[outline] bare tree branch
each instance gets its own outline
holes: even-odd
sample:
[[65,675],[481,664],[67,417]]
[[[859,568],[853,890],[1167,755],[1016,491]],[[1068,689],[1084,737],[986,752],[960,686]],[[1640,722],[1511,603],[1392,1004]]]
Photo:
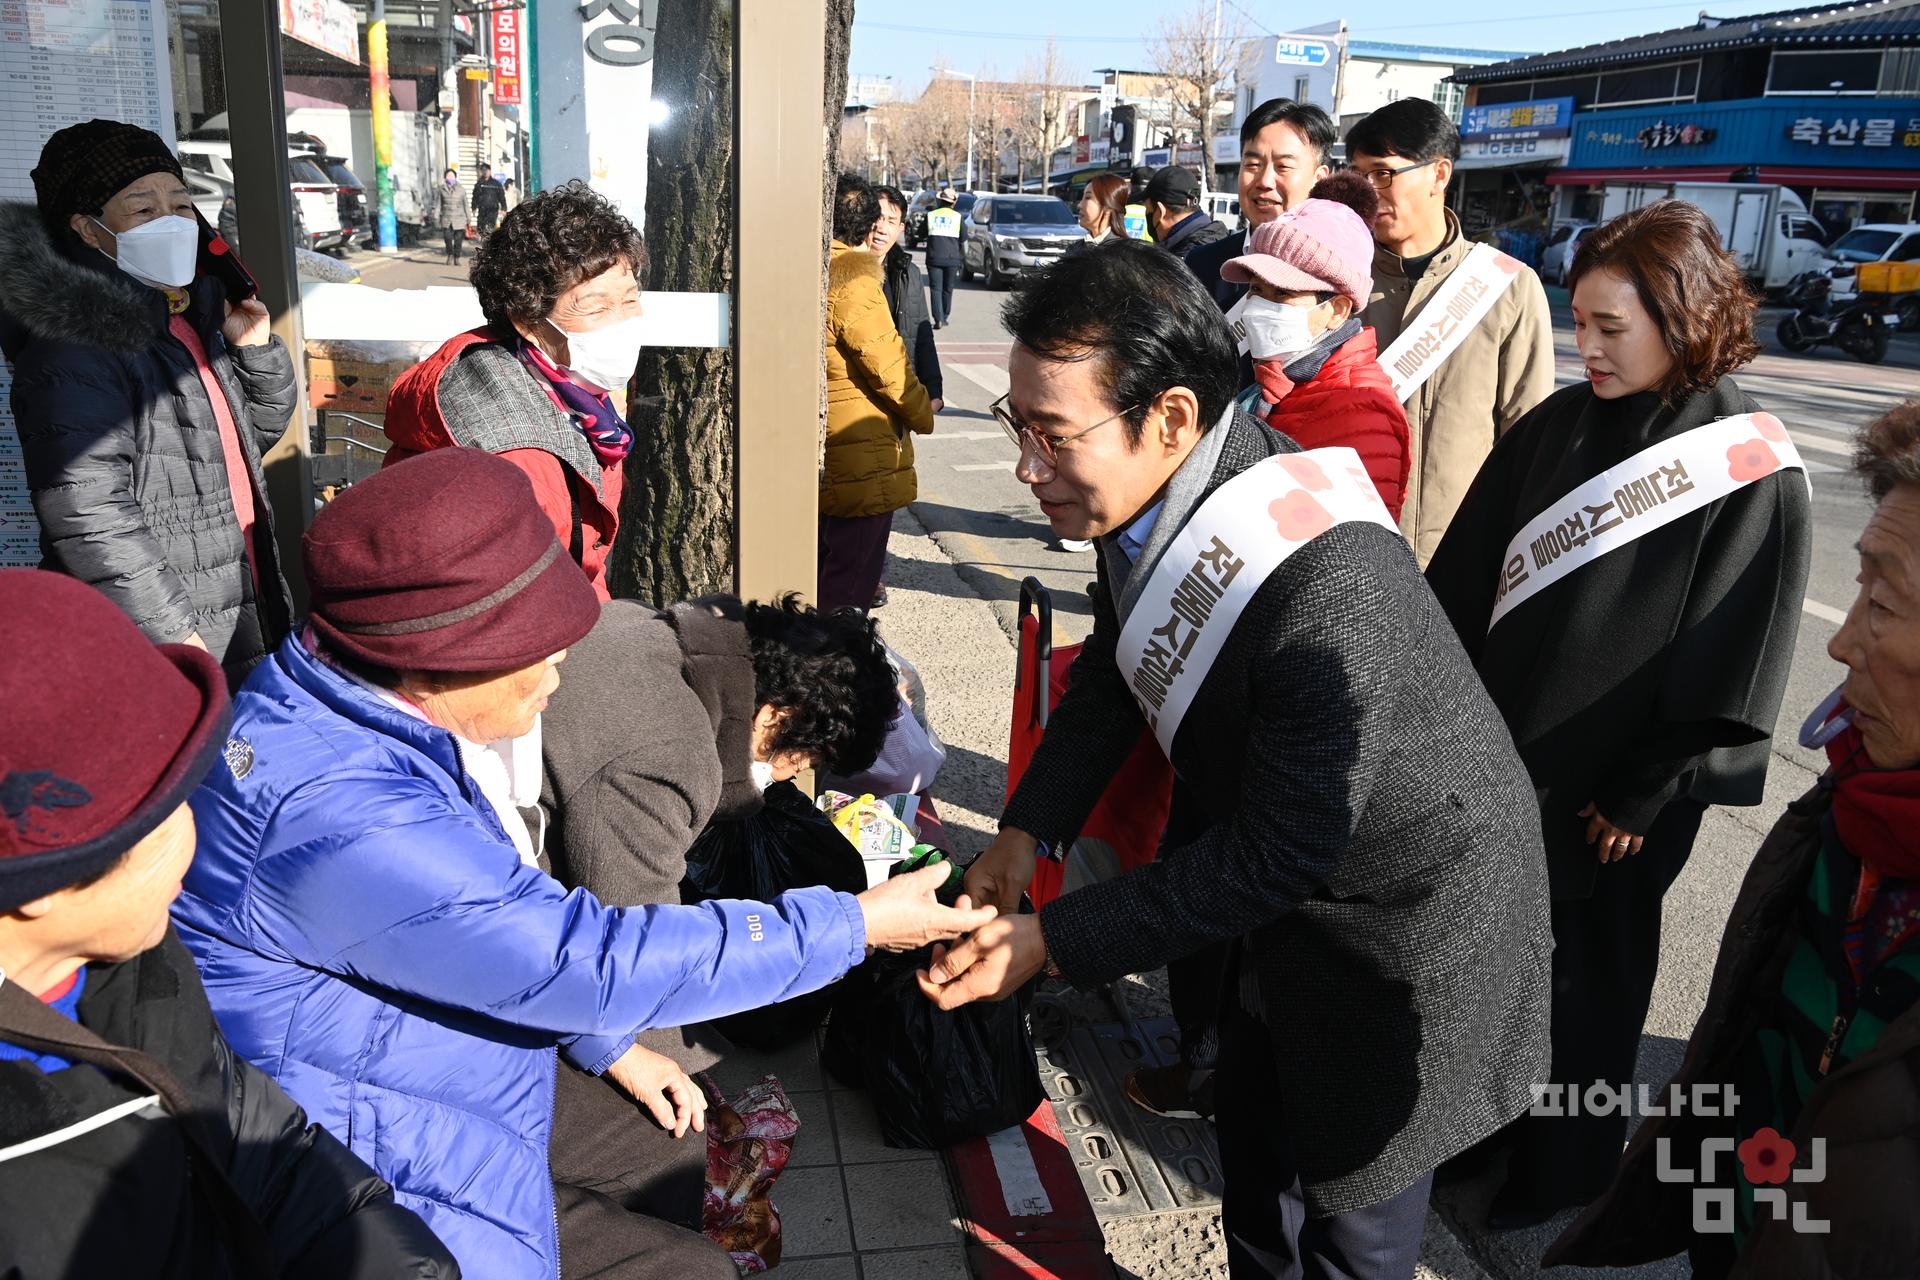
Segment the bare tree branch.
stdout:
[[1216,27],[1216,5],[1198,0],[1184,13],[1164,16],[1146,46],[1155,71],[1168,78],[1167,89],[1172,110],[1171,127],[1187,141],[1209,145],[1214,109],[1224,83],[1229,80],[1240,59],[1240,46],[1247,38],[1235,15],[1225,13]]

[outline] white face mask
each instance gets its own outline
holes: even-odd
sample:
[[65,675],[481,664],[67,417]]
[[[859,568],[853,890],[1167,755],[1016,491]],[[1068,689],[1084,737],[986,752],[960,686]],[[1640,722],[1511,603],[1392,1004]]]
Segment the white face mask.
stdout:
[[159,287],[183,288],[194,280],[197,273],[197,260],[200,242],[200,227],[192,218],[168,214],[116,234],[96,217],[93,221],[116,238],[115,260],[120,269],[137,280]]
[[583,333],[568,332],[550,319],[546,322],[567,340],[569,355],[568,371],[576,381],[600,391],[610,391],[625,387],[634,374],[639,354],[643,348],[642,329],[644,317],[637,315],[597,330]]
[[1248,298],[1241,319],[1247,335],[1250,356],[1255,360],[1285,359],[1309,350],[1316,338],[1311,329],[1310,314],[1314,308],[1280,303],[1253,294]]
[[770,762],[755,760],[750,762],[750,771],[751,777],[758,790],[763,792],[776,781],[773,766]]

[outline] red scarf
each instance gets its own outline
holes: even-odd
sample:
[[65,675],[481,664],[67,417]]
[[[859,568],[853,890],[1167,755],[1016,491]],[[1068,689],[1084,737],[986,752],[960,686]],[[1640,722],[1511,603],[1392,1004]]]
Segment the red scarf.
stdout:
[[[1256,380],[1267,406],[1275,405],[1285,398],[1297,384],[1287,377],[1285,370],[1286,361],[1282,359],[1254,361],[1253,366]],[[1266,416],[1264,409],[1259,416],[1264,420]]]
[[1876,769],[1867,757],[1860,731],[1851,725],[1826,745],[1833,783],[1833,812],[1837,831],[1845,848],[1881,877],[1891,879],[1920,879],[1920,769]]

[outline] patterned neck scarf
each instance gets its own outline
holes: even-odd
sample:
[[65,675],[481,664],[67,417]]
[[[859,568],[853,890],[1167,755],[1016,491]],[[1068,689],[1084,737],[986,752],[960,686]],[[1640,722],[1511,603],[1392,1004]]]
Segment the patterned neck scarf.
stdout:
[[557,407],[569,416],[589,443],[602,466],[612,466],[623,460],[630,452],[634,438],[632,430],[616,409],[610,395],[596,395],[577,384],[536,345],[522,338],[518,344],[518,355],[537,375]]

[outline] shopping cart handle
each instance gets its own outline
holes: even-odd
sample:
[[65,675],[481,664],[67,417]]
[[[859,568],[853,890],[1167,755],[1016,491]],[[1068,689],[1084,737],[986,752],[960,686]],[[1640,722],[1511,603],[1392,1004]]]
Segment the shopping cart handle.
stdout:
[[1036,617],[1031,684],[1026,662],[1017,657],[1015,683],[1016,698],[1024,688],[1031,688],[1030,723],[1042,730],[1046,728],[1050,707],[1050,669],[1052,653],[1053,611],[1050,592],[1036,577],[1028,576],[1021,581],[1016,633],[1023,629],[1025,619],[1031,614]]

